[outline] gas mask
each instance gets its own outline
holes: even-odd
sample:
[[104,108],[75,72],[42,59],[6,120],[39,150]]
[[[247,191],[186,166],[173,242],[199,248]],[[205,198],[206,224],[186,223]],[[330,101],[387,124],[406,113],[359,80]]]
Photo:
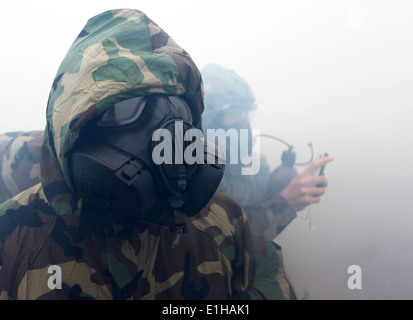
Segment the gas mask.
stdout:
[[[86,205],[104,214],[109,221],[125,225],[131,225],[142,222],[169,225],[173,222],[173,211],[177,210],[188,216],[192,216],[199,212],[210,200],[221,182],[225,165],[225,156],[218,147],[210,144],[200,136],[192,137],[191,141],[184,141],[183,137],[188,130],[196,131],[193,125],[190,108],[181,98],[159,94],[125,100],[116,104],[103,113],[92,126],[86,126],[73,148],[70,158],[71,172],[74,189]],[[194,142],[202,143],[202,154],[196,157],[205,161],[190,163],[175,160],[184,159],[183,152]],[[154,160],[154,150],[161,150],[160,156],[174,161],[160,163]],[[157,132],[161,132],[163,138],[154,138]]]

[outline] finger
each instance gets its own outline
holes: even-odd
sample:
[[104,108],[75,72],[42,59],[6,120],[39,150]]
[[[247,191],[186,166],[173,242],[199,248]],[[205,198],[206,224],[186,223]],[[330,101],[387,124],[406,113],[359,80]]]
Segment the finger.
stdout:
[[304,202],[306,206],[313,204],[319,203],[321,200],[321,198],[320,197],[316,197],[311,195],[304,197]]
[[327,187],[328,183],[327,179],[325,175],[319,176],[318,176],[311,175],[303,177],[300,181],[301,181],[301,185],[305,187],[312,187],[314,186]]
[[313,175],[321,166],[331,162],[335,159],[334,158],[333,156],[328,156],[315,160],[302,171],[306,173],[308,174],[312,174]]
[[312,189],[311,193],[312,197],[320,197],[325,194],[326,191],[325,188],[317,187],[313,189]]
[[324,188],[328,186],[328,181],[324,174],[323,176],[315,176],[313,180],[314,184],[316,187],[320,187]]
[[320,197],[314,197],[309,195],[304,197],[303,197],[299,203],[294,204],[293,209],[298,212],[304,209],[309,206],[309,205],[318,203],[321,201]]
[[328,156],[315,160],[314,160],[312,164],[314,165],[315,170],[316,170],[322,166],[327,164],[333,161],[334,159],[334,157],[332,156]]
[[302,194],[304,197],[308,196],[315,197],[319,197],[323,195],[326,191],[327,190],[323,187],[319,187],[314,185],[315,186],[311,186],[307,187],[303,190],[303,194]]

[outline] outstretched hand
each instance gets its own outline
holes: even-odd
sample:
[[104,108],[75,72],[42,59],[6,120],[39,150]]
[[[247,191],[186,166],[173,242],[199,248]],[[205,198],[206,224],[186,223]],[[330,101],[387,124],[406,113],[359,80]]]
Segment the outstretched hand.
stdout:
[[320,202],[321,196],[325,193],[325,189],[328,184],[325,175],[317,176],[314,175],[320,167],[334,160],[334,156],[329,156],[315,160],[310,164],[290,182],[290,184],[280,193],[287,201],[292,208],[297,212],[305,209],[308,205]]

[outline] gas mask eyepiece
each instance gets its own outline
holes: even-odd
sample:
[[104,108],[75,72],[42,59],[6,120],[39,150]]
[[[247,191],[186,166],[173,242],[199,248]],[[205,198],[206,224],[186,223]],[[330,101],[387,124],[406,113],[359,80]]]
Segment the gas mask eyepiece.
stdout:
[[106,111],[100,118],[97,125],[101,127],[119,127],[130,124],[134,122],[139,118],[142,113],[145,106],[144,99],[144,97],[136,97],[134,98],[128,99],[117,103]]

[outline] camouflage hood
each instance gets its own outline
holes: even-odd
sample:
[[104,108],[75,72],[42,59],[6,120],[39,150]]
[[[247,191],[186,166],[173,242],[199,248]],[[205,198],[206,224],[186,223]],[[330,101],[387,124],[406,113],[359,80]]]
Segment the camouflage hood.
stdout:
[[105,12],[90,19],[71,46],[58,71],[52,86],[47,107],[47,121],[40,163],[43,188],[46,196],[53,207],[58,206],[59,212],[70,213],[77,211],[79,201],[71,192],[71,182],[68,161],[68,155],[79,135],[81,129],[93,118],[98,116],[115,103],[129,98],[157,93],[164,93],[170,95],[178,95],[186,101],[191,109],[195,125],[199,126],[203,109],[203,93],[200,73],[188,53],[184,50],[156,24],[139,10],[122,9]]

